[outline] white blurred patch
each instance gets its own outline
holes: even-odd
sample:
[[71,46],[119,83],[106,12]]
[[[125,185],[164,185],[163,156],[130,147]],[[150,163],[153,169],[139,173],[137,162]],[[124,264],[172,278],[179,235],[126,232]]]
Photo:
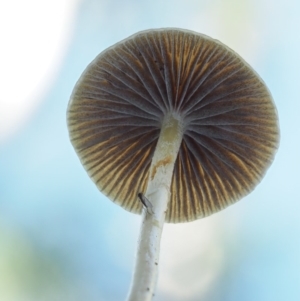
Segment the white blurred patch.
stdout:
[[6,139],[19,129],[35,110],[44,93],[50,86],[57,72],[71,37],[71,31],[75,15],[79,0],[51,0],[46,1],[34,0],[14,0],[10,1],[2,1],[0,5],[0,34],[1,38],[0,75],[1,88],[0,105],[0,143]]
[[224,244],[224,240],[220,238],[222,223],[220,215],[207,218],[202,220],[189,223],[176,225],[166,224],[164,230],[162,239],[160,261],[160,269],[159,273],[158,290],[172,298],[169,300],[190,300],[190,298],[197,296],[205,296],[206,293],[211,291],[224,267],[224,255],[225,251]]
[[[236,230],[240,221],[232,205],[231,210],[210,216],[210,217],[189,223],[175,224],[165,224],[162,237],[159,264],[159,272],[156,296],[157,300],[170,300],[174,301],[185,300],[192,300],[198,296],[205,300],[205,298],[218,284],[227,268],[228,252],[231,248],[236,236]],[[126,270],[133,272],[134,263],[138,237],[140,229],[141,216],[127,213],[121,209],[112,216],[109,222],[105,227],[104,237],[106,242],[105,249],[107,249],[115,264]]]

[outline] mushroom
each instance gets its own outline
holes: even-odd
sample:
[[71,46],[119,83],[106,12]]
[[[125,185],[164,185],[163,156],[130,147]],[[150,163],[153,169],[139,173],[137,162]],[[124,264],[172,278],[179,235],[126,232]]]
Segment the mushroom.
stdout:
[[137,33],[103,51],[94,60],[86,69],[75,86],[68,106],[67,117],[70,139],[84,167],[101,192],[114,202],[131,212],[143,214],[134,274],[128,301],[138,301],[151,300],[154,293],[158,269],[160,240],[164,222],[187,222],[208,216],[227,207],[251,192],[260,181],[272,162],[279,143],[279,128],[276,108],[269,91],[260,77],[241,57],[220,42],[202,34],[182,29],[156,29]]

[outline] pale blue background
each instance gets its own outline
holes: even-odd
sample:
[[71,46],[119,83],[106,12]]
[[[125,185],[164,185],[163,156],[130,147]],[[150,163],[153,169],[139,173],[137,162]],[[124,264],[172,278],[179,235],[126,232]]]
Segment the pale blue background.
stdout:
[[195,300],[232,301],[296,301],[300,300],[300,198],[298,190],[300,185],[300,120],[299,115],[300,55],[300,2],[296,0],[285,1],[258,0],[254,1],[220,0],[154,1],[86,0],[77,2],[76,17],[68,48],[54,82],[36,111],[21,129],[0,145],[0,301],[71,300],[102,300],[111,301],[124,300],[129,286],[139,224],[139,217],[126,212],[105,198],[96,188],[83,169],[68,139],[65,116],[68,100],[74,85],[87,64],[100,52],[114,43],[138,31],[150,28],[179,27],[198,31],[218,39],[232,48],[248,61],[266,82],[274,98],[279,114],[281,133],[281,143],[274,162],[263,181],[252,194],[233,206],[211,217],[186,225],[167,225],[163,236],[161,264],[156,300],[163,301]]

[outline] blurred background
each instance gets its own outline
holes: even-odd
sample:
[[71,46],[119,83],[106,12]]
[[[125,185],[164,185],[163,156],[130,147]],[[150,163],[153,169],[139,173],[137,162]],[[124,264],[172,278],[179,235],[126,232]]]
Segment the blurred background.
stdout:
[[208,218],[187,224],[166,224],[161,247],[160,272],[155,300],[162,301],[239,301],[300,300],[300,199],[298,191],[300,184],[300,117],[299,81],[300,77],[300,21],[299,16],[300,4],[299,0],[187,0],[183,1],[93,0],[21,0],[9,1],[1,0],[0,5],[0,80],[1,84],[0,105],[0,301],[83,301],[111,301],[124,300],[129,288],[140,221],[140,217],[125,211],[104,197],[88,177],[81,165],[69,141],[66,123],[66,108],[74,85],[87,64],[102,50],[138,31],[151,28],[170,27],[184,28],[203,33],[221,41],[239,53],[261,76],[271,91],[278,109],[281,129],[281,144],[274,161],[260,185],[248,196],[233,206]]

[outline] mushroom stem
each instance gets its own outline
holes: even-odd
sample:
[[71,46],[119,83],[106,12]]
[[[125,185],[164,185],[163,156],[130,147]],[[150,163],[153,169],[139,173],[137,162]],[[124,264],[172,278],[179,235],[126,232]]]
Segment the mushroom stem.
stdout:
[[146,195],[147,199],[151,202],[153,212],[144,208],[142,216],[142,221],[141,230],[139,238],[134,272],[131,286],[127,301],[148,301],[152,299],[157,281],[160,244],[161,237],[170,195],[170,190],[174,166],[182,140],[183,134],[183,128],[181,119],[173,113],[164,117],[160,134],[151,164]]

